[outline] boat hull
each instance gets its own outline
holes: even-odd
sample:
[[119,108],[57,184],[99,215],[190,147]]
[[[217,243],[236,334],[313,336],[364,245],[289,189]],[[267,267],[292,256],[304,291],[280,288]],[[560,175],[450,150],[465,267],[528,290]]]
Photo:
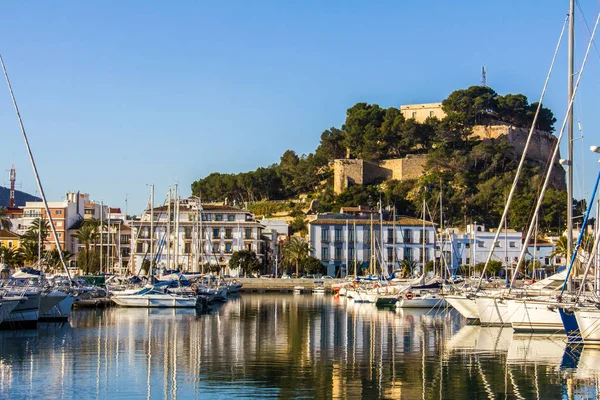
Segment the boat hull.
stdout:
[[197,298],[193,297],[170,296],[138,295],[127,295],[121,296],[117,295],[112,297],[111,300],[116,304],[123,307],[155,308],[195,308],[197,304]]
[[68,321],[69,316],[76,298],[71,294],[70,294],[44,314],[40,313],[39,318],[39,322],[59,322]]
[[33,329],[37,328],[39,313],[40,299],[41,297],[39,292],[22,292],[26,299],[18,304],[4,320],[0,325],[0,330],[23,329]]
[[475,300],[466,296],[454,295],[446,295],[444,297],[446,301],[464,317],[468,320],[474,321],[479,319],[479,314]]
[[438,308],[446,306],[446,302],[442,297],[438,295],[426,297],[415,297],[409,300],[405,298],[400,299],[396,304],[396,308]]
[[502,299],[491,297],[477,297],[475,301],[479,316],[480,324],[483,326],[501,326],[510,325],[510,315],[508,311],[507,302]]
[[508,313],[510,316],[510,321],[513,328],[516,332],[560,332],[564,331],[564,326],[558,308],[558,304],[540,300],[511,299],[506,300]]
[[600,346],[600,310],[596,309],[585,309],[581,308],[574,311],[581,335],[581,341],[586,345]]

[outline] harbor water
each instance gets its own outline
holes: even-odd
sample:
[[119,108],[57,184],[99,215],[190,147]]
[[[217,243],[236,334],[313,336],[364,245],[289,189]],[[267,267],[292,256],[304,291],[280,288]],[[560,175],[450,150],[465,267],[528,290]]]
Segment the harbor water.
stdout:
[[485,328],[470,325],[453,310],[379,310],[371,304],[357,304],[328,295],[246,294],[234,298],[206,313],[185,309],[141,309],[111,308],[103,310],[74,310],[67,324],[41,324],[38,330],[0,332],[0,399],[42,399],[283,398],[344,398],[463,399],[492,398],[554,399],[597,398],[600,379],[600,349],[568,347],[561,336],[514,335],[511,328]]

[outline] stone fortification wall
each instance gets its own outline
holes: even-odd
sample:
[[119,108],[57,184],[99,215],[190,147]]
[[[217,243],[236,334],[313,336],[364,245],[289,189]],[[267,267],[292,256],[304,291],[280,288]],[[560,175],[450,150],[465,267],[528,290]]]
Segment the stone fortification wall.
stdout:
[[[479,125],[473,127],[471,136],[486,140],[496,139],[506,137],[513,150],[512,158],[517,161],[521,158],[524,150],[529,130],[525,128],[516,127],[498,122],[493,125]],[[539,130],[535,130],[531,140],[527,154],[527,159],[536,162],[544,168],[548,162],[557,143],[557,138],[551,133]],[[566,191],[565,173],[563,169],[560,165],[554,164],[552,171],[550,184],[554,187]],[[560,150],[557,157],[560,158]]]
[[393,179],[400,180],[415,179],[422,176],[427,159],[427,155],[410,155],[405,158],[399,159],[384,160],[377,162],[353,159],[339,159],[334,161],[334,191],[337,195],[351,185],[361,185],[370,184],[382,179],[386,180]]

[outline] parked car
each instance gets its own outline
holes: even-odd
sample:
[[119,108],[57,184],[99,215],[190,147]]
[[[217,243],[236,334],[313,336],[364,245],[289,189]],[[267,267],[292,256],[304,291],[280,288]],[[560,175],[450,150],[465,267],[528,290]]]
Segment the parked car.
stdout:
[[321,278],[322,279],[332,279],[334,278],[328,275],[326,275]]
[[285,274],[281,276],[281,279],[291,279],[291,276],[287,274]]

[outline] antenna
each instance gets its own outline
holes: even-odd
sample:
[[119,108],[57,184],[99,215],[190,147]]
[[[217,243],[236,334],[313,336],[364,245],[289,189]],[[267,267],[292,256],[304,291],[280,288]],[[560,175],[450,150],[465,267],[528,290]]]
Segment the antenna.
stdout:
[[487,74],[486,67],[484,66],[482,66],[482,72],[481,80],[482,86],[486,87],[487,85]]
[[9,175],[10,188],[9,201],[9,208],[14,208],[15,206],[15,190],[16,186],[21,187],[21,185],[20,184],[16,184],[16,171],[13,163],[10,170]]

